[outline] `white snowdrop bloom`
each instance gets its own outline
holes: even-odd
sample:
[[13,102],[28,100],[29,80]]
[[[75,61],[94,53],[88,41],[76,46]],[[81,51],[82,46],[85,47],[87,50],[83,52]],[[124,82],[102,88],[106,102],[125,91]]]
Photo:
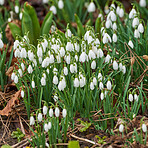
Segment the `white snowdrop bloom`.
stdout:
[[134,28],[139,25],[139,19],[140,18],[136,17],[133,19],[132,26]]
[[15,76],[15,75],[14,71],[11,75],[11,80],[14,80]]
[[15,9],[15,13],[17,13],[18,15],[19,11],[19,6],[16,5],[14,8]]
[[14,83],[16,83],[17,85],[18,81],[18,76],[16,74],[14,78]]
[[118,63],[114,60],[113,64],[113,68],[114,70],[118,70]]
[[91,69],[94,69],[92,70],[96,69],[96,61],[93,60],[91,64]]
[[29,65],[27,70],[29,71],[27,72],[31,74],[33,71],[32,67],[33,66]]
[[57,102],[59,98],[58,97],[56,93],[53,97],[54,101]]
[[48,143],[46,142],[45,144],[47,148],[49,148],[50,147]]
[[66,37],[71,37],[72,35],[70,28],[69,30],[68,28],[65,34]]
[[77,65],[78,64],[74,63],[74,72],[77,73]]
[[45,77],[42,77],[41,80],[41,84],[42,86],[46,86],[46,81]]
[[0,31],[0,39],[2,39],[2,33]]
[[116,9],[115,4],[113,2],[110,6],[110,8]]
[[130,92],[129,97],[130,98],[128,98],[130,102],[133,102],[133,96]]
[[101,100],[105,99],[104,98],[104,93],[102,91],[100,95]]
[[74,81],[74,87],[77,87],[75,88],[79,87],[79,85],[80,83],[78,78],[75,78]]
[[89,45],[91,43],[95,40],[94,39],[92,36],[88,36],[88,37],[87,41]]
[[111,10],[110,15],[111,21],[114,22],[116,21],[116,15],[113,10],[112,12]]
[[97,80],[102,81],[103,76],[102,75],[99,71],[98,78],[99,79]]
[[37,62],[36,59],[33,59],[33,65],[32,63],[33,67],[37,66]]
[[51,122],[48,122],[48,129],[50,130],[52,126]]
[[119,63],[119,70],[122,71],[122,67],[123,67],[122,63]]
[[111,57],[108,53],[107,56],[105,58],[105,63],[109,63],[111,59]]
[[110,19],[108,19],[105,23],[105,27],[108,28],[110,28],[112,25],[112,23]]
[[[20,57],[20,50],[17,48],[14,53],[15,58],[16,57]],[[0,38],[0,40],[1,40],[1,39]]]
[[93,59],[97,58],[96,57],[95,52],[94,54],[93,50],[89,50],[88,56],[90,60]]
[[37,50],[37,55],[38,57],[42,57],[43,55],[43,53],[41,45],[38,45]]
[[61,47],[59,51],[60,52],[60,56],[63,57],[65,56],[65,51],[64,47]]
[[111,90],[112,86],[111,82],[112,81],[108,80],[106,86],[107,84],[107,89],[110,90]]
[[35,89],[35,82],[33,80],[31,84],[33,89],[34,87]]
[[106,32],[103,37],[103,44],[110,42],[112,42],[111,38]]
[[79,79],[80,79],[80,86],[81,88],[85,86],[86,82],[86,78],[82,75]]
[[65,109],[63,109],[62,114],[63,118],[65,118],[67,114],[67,110]]
[[[96,43],[96,47],[99,47],[100,43],[99,39],[97,38],[94,42],[95,45]],[[93,47],[95,47],[94,45]]]
[[132,41],[130,40],[129,40],[128,44],[133,50],[134,46],[134,45]]
[[4,5],[5,0],[4,2],[4,0],[0,0],[0,5]]
[[146,133],[147,132],[147,128],[146,124],[142,124],[142,131]]
[[113,42],[117,42],[117,35],[114,33],[112,38]]
[[112,26],[113,31],[116,31],[117,29],[117,24],[114,22]]
[[120,124],[119,129],[120,132],[122,133],[124,129],[124,125],[122,124]]
[[74,73],[75,69],[74,65],[72,64],[70,64],[70,72],[73,73]]
[[50,55],[49,60],[50,65],[51,64],[54,63],[54,56],[52,55]]
[[97,84],[97,80],[96,77],[93,77],[93,83],[96,87]]
[[146,7],[146,0],[140,0],[139,3],[140,6],[142,7]]
[[20,20],[22,20],[22,17],[23,13],[21,12],[20,11],[19,16]]
[[59,117],[60,113],[60,111],[58,107],[56,107],[55,110],[55,116],[58,117]]
[[58,7],[59,9],[63,9],[64,5],[63,0],[59,0],[58,3]]
[[104,26],[103,28],[102,26],[100,31],[103,36],[105,35],[105,31]]
[[79,52],[80,48],[78,43],[76,43],[78,42],[74,43],[75,50],[78,52]]
[[135,29],[134,34],[135,39],[136,38],[140,38],[140,34],[138,29]]
[[25,91],[21,90],[21,97],[24,98],[24,92]]
[[87,10],[90,14],[90,12],[95,12],[96,8],[94,2],[92,2],[88,5]]
[[39,63],[42,64],[42,57],[37,58],[39,59]]
[[90,35],[90,30],[89,30],[85,33],[84,38],[85,41],[89,39],[88,38]]
[[99,87],[101,90],[104,89],[104,86],[102,82],[100,80]]
[[45,132],[48,132],[48,125],[49,124],[45,123],[44,128]]
[[66,51],[71,51],[69,52],[74,51],[74,47],[72,43],[71,42],[67,42],[66,47]]
[[57,61],[57,63],[61,63],[61,57],[59,53],[56,57]]
[[126,72],[126,68],[125,65],[123,65],[122,70],[123,74],[127,73]]
[[99,13],[98,18],[101,18],[101,21],[103,21],[103,17],[102,13]]
[[124,15],[124,11],[122,7],[119,12],[119,16],[122,18]]
[[49,116],[52,117],[53,115],[53,109],[51,107],[49,110]]
[[53,80],[53,84],[57,85],[58,83],[58,79],[57,75],[54,75]]
[[0,48],[3,48],[4,46],[3,42],[0,38]]
[[66,63],[69,64],[70,64],[71,58],[69,53],[65,58]]
[[64,67],[63,71],[64,75],[66,75],[67,77],[68,73],[68,68],[66,67]]
[[135,17],[136,13],[137,13],[135,9],[134,8],[130,11],[129,16],[130,20],[131,19]]
[[106,14],[110,13],[109,12],[109,7],[106,5],[104,8],[105,15]]
[[55,67],[54,66],[53,73],[53,74],[57,75],[58,73],[58,69]]
[[25,48],[22,48],[20,54],[21,59],[22,58],[26,58],[27,57],[27,53]]
[[134,96],[134,100],[137,101],[138,101],[138,96],[135,92]]
[[34,125],[35,123],[34,117],[32,115],[30,118],[30,125]]
[[43,114],[46,115],[48,110],[47,106],[43,106]]
[[80,62],[85,62],[87,57],[87,54],[84,52],[82,52],[79,59]]
[[19,69],[18,72],[20,76],[21,78],[23,74],[21,69]]
[[120,7],[118,6],[117,5],[116,12],[119,16],[120,11]]
[[77,63],[78,61],[78,55],[75,55],[75,59]]
[[145,32],[144,31],[144,27],[141,22],[138,26],[138,31],[141,33]]
[[58,85],[58,87],[59,91],[63,91],[64,89],[63,85],[63,81],[60,81]]
[[94,90],[94,83],[92,81],[90,84],[90,89],[93,90]]
[[11,22],[13,20],[10,18],[8,18],[8,22]]
[[42,114],[40,112],[37,117],[38,121],[41,122],[42,120]]
[[46,4],[47,4],[49,0],[43,0],[43,3]]
[[54,15],[56,15],[57,11],[55,6],[53,6],[55,5],[51,6],[49,10],[53,12]]
[[33,61],[34,57],[33,51],[32,53],[30,49],[28,52],[28,57],[30,61]]

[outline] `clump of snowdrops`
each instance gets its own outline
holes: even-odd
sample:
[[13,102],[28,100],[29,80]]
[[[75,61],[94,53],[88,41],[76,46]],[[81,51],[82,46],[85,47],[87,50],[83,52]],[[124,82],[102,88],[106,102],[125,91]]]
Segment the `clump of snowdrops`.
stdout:
[[30,130],[33,132],[34,136],[33,135],[30,142],[32,146],[45,147],[53,147],[51,146],[59,142],[66,142],[66,135],[68,127],[67,111],[66,108],[63,107],[63,109],[61,113],[60,111],[60,107],[59,109],[58,104],[55,105],[51,103],[51,105],[49,109],[48,106],[46,102],[45,102],[42,110],[40,109],[37,110],[35,114],[35,116],[33,112],[30,116]]

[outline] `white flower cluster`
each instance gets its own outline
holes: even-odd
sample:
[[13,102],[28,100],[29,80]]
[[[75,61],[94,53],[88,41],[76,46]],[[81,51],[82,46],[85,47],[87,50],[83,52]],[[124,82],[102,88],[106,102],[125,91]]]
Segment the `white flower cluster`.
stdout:
[[3,48],[4,46],[4,44],[2,40],[2,33],[0,31],[0,48]]

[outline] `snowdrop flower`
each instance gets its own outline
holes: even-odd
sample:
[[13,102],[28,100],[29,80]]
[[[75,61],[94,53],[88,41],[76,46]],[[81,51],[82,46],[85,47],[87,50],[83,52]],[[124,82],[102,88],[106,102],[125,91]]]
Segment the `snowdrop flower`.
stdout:
[[123,67],[122,63],[119,63],[119,70],[122,71],[122,67]]
[[146,124],[142,124],[142,131],[146,133],[147,132],[147,128]]
[[45,144],[47,148],[49,148],[50,147],[48,143],[46,142]]
[[66,88],[66,83],[64,79],[63,79],[59,82],[58,87],[59,91],[64,91],[65,86]]
[[34,57],[33,51],[32,53],[30,49],[28,52],[28,57],[30,61],[33,61]]
[[105,24],[106,29],[107,28],[110,28],[112,25],[112,23],[110,19],[108,19]]
[[119,12],[119,16],[122,18],[124,15],[124,11],[122,7]]
[[50,130],[52,126],[51,122],[49,122],[48,125],[48,129]]
[[63,57],[65,56],[65,51],[64,47],[61,47],[59,53],[60,51],[60,56]]
[[50,7],[50,11],[52,11],[55,16],[57,12],[57,11],[55,6],[54,5]]
[[113,42],[117,42],[117,35],[114,33],[112,38]]
[[94,83],[92,81],[90,84],[90,89],[93,90],[94,90]]
[[141,34],[142,33],[144,32],[144,28],[141,22],[138,26],[138,30]]
[[103,76],[102,75],[99,71],[98,78],[98,80],[102,81]]
[[114,22],[116,21],[116,14],[112,11],[108,14],[110,14],[110,17],[113,23]]
[[11,22],[13,20],[10,18],[8,18],[8,22]]
[[21,59],[22,58],[26,58],[27,57],[27,53],[25,48],[22,48],[20,54]]
[[112,81],[108,80],[106,86],[107,84],[107,89],[110,90],[111,90],[112,86],[111,82]]
[[88,5],[87,10],[90,14],[90,12],[95,12],[96,8],[94,2],[92,2]]
[[87,54],[84,52],[82,52],[79,59],[80,62],[85,62],[87,57]]
[[48,0],[43,0],[43,3],[46,4],[48,3]]
[[42,77],[41,80],[41,84],[42,86],[46,86],[46,81],[45,77]]
[[96,61],[93,60],[91,64],[91,69],[93,69],[93,71],[96,67]]
[[93,50],[89,50],[89,52],[88,56],[90,60],[93,59],[97,58],[96,57],[95,52],[94,54]]
[[134,46],[133,43],[130,39],[129,41],[128,44],[133,50]]
[[47,114],[47,110],[48,110],[47,106],[43,106],[43,114],[46,115]]
[[28,67],[28,73],[32,73],[33,71],[32,66],[30,64]]
[[45,132],[48,132],[48,125],[49,124],[45,123],[44,128]]
[[21,90],[21,97],[24,98],[24,92],[25,91]]
[[53,115],[53,109],[51,107],[49,110],[49,116],[52,117]]
[[99,87],[101,90],[104,89],[104,86],[102,82],[100,80]]
[[129,16],[130,19],[135,17],[136,13],[136,10],[134,8],[130,11]]
[[123,65],[122,70],[123,74],[127,73],[126,72],[126,68],[125,65]]
[[138,29],[135,29],[134,34],[135,39],[136,38],[140,38],[140,34]]
[[65,58],[66,63],[69,64],[70,64],[71,58],[69,53]]
[[55,75],[54,74],[53,80],[53,84],[57,85],[58,83],[58,77]]
[[113,64],[113,68],[114,70],[118,70],[118,63],[114,60]]
[[[20,50],[18,49],[16,49],[14,55],[16,57],[20,57]],[[0,40],[1,40],[1,39],[0,38]]]
[[53,97],[54,101],[57,102],[58,98],[57,94],[56,93]]
[[3,48],[4,46],[3,42],[0,38],[0,48]]
[[105,15],[106,14],[110,13],[109,12],[109,7],[106,5],[104,8]]
[[142,7],[146,7],[146,0],[140,0],[139,3],[140,6]]
[[63,119],[64,118],[65,118],[67,114],[67,110],[64,108],[62,112]]
[[117,5],[116,12],[119,16],[120,11],[120,7],[118,6]]
[[139,19],[140,18],[136,17],[133,19],[132,26],[134,28],[139,25]]
[[42,49],[41,45],[38,45],[37,48],[37,55],[38,57],[42,57],[43,55]]
[[113,2],[110,6],[110,8],[116,9],[115,4]]
[[30,118],[30,125],[34,125],[35,123],[34,117],[32,115]]
[[78,55],[75,55],[75,59],[77,63],[78,61]]
[[18,72],[20,76],[21,78],[23,74],[22,75],[22,70],[20,69],[19,68]]
[[111,58],[111,57],[108,53],[107,56],[105,58],[105,63],[109,63]]
[[21,12],[20,11],[19,16],[20,20],[22,20],[22,17],[23,13]]
[[119,129],[120,132],[122,133],[124,129],[124,125],[122,124],[120,124]]
[[78,43],[76,43],[78,42],[74,43],[75,50],[78,52],[79,52],[80,48]]
[[113,31],[116,31],[117,29],[117,24],[115,23],[113,23],[112,27]]
[[82,75],[79,79],[80,79],[80,86],[81,88],[85,86],[86,82],[86,78]]
[[35,89],[35,82],[33,80],[31,84],[33,89],[34,87]]
[[16,83],[17,85],[18,81],[18,76],[16,74],[14,78],[14,83]]
[[50,55],[49,60],[50,65],[51,64],[54,63],[54,56],[52,55]]
[[105,55],[104,54],[101,48],[99,48],[97,52],[97,58],[101,57],[99,58],[101,58]]
[[42,115],[43,114],[39,113],[37,118],[40,123],[42,120]]
[[103,44],[110,42],[112,42],[111,38],[106,32],[103,37]]
[[102,90],[100,96],[101,100],[105,99],[104,98],[104,94]]
[[58,3],[58,7],[59,9],[63,9],[64,5],[63,1],[61,0],[59,0]]
[[133,102],[133,96],[130,92],[129,97],[129,101],[132,102]]
[[99,19],[100,17],[102,22],[103,20],[103,16],[101,12],[98,16]]
[[60,111],[58,107],[56,107],[55,110],[55,116],[58,117],[59,117],[60,113]]
[[74,73],[75,69],[74,65],[72,63],[70,66],[70,72],[73,73]]
[[13,45],[14,49],[17,49],[19,46],[19,42],[20,41],[16,40],[15,39],[14,46]]
[[74,47],[72,43],[71,42],[67,42],[66,47],[66,51],[74,51]]
[[66,38],[69,37],[73,36],[72,35],[70,28],[69,30],[68,28],[65,34]]
[[78,78],[75,78],[74,81],[74,87],[77,87],[75,88],[79,87],[79,85],[80,83]]
[[11,75],[11,80],[14,80],[15,79],[15,75],[14,71]]
[[68,73],[68,68],[66,67],[64,67],[63,71],[64,75],[66,75],[67,77]]
[[17,13],[18,15],[19,11],[19,6],[16,5],[14,8],[15,9],[15,13]]
[[137,101],[138,101],[138,96],[135,92],[134,96],[134,100]]
[[96,77],[93,77],[93,83],[96,87],[97,84],[97,80]]
[[0,39],[2,39],[2,33],[0,31]]

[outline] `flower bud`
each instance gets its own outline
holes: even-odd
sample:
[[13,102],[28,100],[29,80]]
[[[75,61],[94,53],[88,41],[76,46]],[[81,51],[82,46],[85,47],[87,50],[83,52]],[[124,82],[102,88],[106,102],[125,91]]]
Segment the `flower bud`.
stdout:
[[55,16],[57,12],[57,11],[55,6],[54,5],[50,7],[50,11],[52,11]]
[[63,1],[61,0],[59,0],[58,4],[58,8],[61,9],[63,9],[64,5]]
[[146,7],[146,0],[140,0],[139,3],[140,6],[142,7]]
[[19,76],[15,75],[14,82],[15,83],[17,84],[18,82],[18,77]]
[[41,80],[41,84],[42,86],[46,86],[46,81],[45,77],[42,77]]
[[90,89],[93,90],[94,90],[94,83],[92,81],[90,84]]
[[91,69],[93,69],[93,71],[96,67],[96,61],[92,61],[91,65]]
[[90,12],[95,12],[96,8],[94,2],[92,2],[88,5],[87,10],[90,14]]
[[48,129],[50,130],[52,126],[51,122],[49,122],[48,125]]
[[129,39],[128,45],[133,49],[134,46],[132,41],[130,40]]
[[104,93],[102,91],[100,95],[101,100],[105,99],[104,98]]
[[107,83],[107,89],[110,90],[111,90],[112,85],[110,80],[108,80]]
[[133,96],[130,92],[129,97],[129,101],[132,102],[133,102]]
[[144,32],[144,28],[141,22],[138,26],[138,30],[141,34],[142,33]]
[[16,5],[14,8],[15,9],[15,13],[17,13],[18,15],[19,11],[19,6]]
[[52,117],[53,115],[53,109],[51,107],[49,110],[49,116]]
[[118,63],[114,60],[113,64],[113,68],[114,70],[118,70]]
[[46,115],[47,114],[47,110],[48,110],[47,106],[43,106],[43,114]]
[[53,80],[53,84],[57,85],[58,83],[58,77],[55,75],[54,74]]
[[114,33],[112,38],[113,42],[117,42],[117,35]]
[[21,90],[21,97],[24,98],[24,92],[25,91]]
[[30,125],[34,125],[35,123],[34,117],[32,115],[30,118]]
[[67,110],[65,109],[63,109],[62,114],[63,118],[65,118],[67,114]]
[[142,131],[146,133],[147,132],[147,128],[146,124],[142,124]]
[[75,88],[79,87],[79,85],[80,83],[78,78],[75,78],[74,81],[74,87],[77,87]]
[[60,113],[60,111],[58,107],[56,107],[55,110],[55,116],[58,117],[59,117]]
[[37,118],[40,123],[42,120],[42,115],[43,114],[39,113]]
[[122,124],[120,124],[119,129],[120,132],[122,133],[124,129],[124,125]]
[[32,73],[33,71],[32,66],[30,64],[28,67],[28,73]]
[[31,84],[33,89],[34,87],[35,89],[35,82],[33,80]]
[[48,132],[48,125],[49,124],[45,123],[44,128],[45,132]]

